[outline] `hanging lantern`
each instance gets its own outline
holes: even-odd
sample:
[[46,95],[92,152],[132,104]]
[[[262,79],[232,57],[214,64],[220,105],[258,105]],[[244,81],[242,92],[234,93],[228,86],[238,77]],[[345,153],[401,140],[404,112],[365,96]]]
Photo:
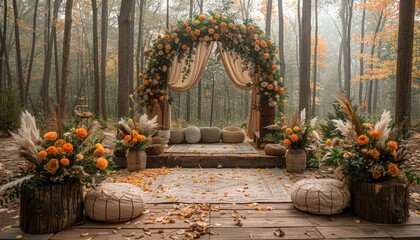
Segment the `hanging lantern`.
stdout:
[[212,96],[212,90],[210,86],[208,84],[204,89],[204,97],[207,98],[211,98]]

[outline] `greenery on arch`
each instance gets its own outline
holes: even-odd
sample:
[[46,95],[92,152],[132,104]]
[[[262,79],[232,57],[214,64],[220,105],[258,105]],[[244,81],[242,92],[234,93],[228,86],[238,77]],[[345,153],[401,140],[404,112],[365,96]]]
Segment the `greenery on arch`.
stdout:
[[180,61],[183,57],[187,59],[187,66],[183,70],[185,78],[190,72],[189,65],[191,57],[194,53],[194,48],[200,43],[210,44],[213,40],[221,42],[223,51],[234,51],[240,55],[243,63],[244,68],[252,68],[248,69],[252,77],[255,77],[259,97],[264,100],[268,100],[270,105],[274,106],[278,102],[284,105],[285,101],[283,80],[278,69],[279,62],[277,56],[279,52],[276,46],[271,39],[264,35],[264,31],[260,27],[256,26],[252,19],[248,19],[241,22],[235,20],[234,14],[221,15],[217,13],[210,12],[207,14],[195,15],[193,18],[185,21],[179,21],[168,30],[165,35],[158,35],[147,52],[147,69],[137,77],[143,82],[133,93],[135,101],[142,107],[150,108],[156,105],[165,103],[165,100],[171,101],[167,87],[167,71],[174,60]]

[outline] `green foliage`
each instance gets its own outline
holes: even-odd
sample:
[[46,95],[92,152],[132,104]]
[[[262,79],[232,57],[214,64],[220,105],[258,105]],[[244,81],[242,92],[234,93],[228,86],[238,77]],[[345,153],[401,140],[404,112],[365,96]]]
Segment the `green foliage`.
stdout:
[[13,131],[18,129],[20,125],[20,113],[21,115],[20,100],[17,91],[13,90],[8,90],[0,95],[0,134],[8,135],[8,131]]

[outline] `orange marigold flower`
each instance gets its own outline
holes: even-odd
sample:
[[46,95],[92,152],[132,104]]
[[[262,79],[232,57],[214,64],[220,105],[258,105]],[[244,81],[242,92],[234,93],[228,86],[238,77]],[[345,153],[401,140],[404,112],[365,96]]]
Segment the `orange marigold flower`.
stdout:
[[139,88],[140,91],[144,91],[145,88],[144,85],[140,85]]
[[162,44],[158,44],[157,47],[160,51],[161,50],[163,49],[163,45]]
[[369,133],[370,136],[376,139],[378,139],[380,136],[379,132],[376,130],[371,130]]
[[87,130],[84,128],[78,128],[76,131],[76,135],[80,138],[86,138],[88,134]]
[[267,87],[268,90],[273,90],[274,86],[273,84],[268,84]]
[[94,151],[93,155],[97,157],[103,156],[103,155],[107,153],[106,149],[102,147],[99,148],[98,148]]
[[294,132],[298,132],[300,130],[299,126],[294,126],[293,129]]
[[229,23],[228,26],[231,28],[233,28],[234,24],[233,23]]
[[197,37],[198,36],[200,35],[201,31],[197,29],[194,31],[194,33]]
[[265,53],[264,56],[265,59],[269,58],[269,53]]
[[221,22],[220,26],[223,28],[226,28],[227,24],[225,22]]
[[141,142],[147,141],[145,140],[147,139],[144,135],[140,134],[137,136],[137,140]]
[[170,36],[169,35],[165,35],[165,39],[168,40],[169,40]]
[[272,70],[277,70],[277,66],[275,65],[273,65],[272,68]]
[[214,33],[214,29],[213,28],[209,28],[208,31],[209,34],[213,34]]
[[51,146],[47,148],[46,151],[48,154],[52,154],[53,155],[57,154],[58,151],[56,147],[55,146]]
[[248,29],[249,31],[253,31],[254,29],[254,27],[253,26],[249,26]]
[[77,159],[75,160],[81,160],[85,157],[81,154],[76,154],[75,158]]
[[38,152],[38,156],[43,159],[47,157],[47,155],[48,155],[46,151],[42,150],[43,151]]
[[360,135],[357,139],[357,144],[360,145],[365,145],[369,143],[369,138],[365,135]]
[[103,145],[99,143],[97,143],[96,145],[95,143],[95,148],[98,149],[99,148],[103,148]]
[[131,135],[126,135],[124,138],[124,140],[128,142],[131,141],[131,137],[132,139]]
[[297,134],[292,134],[291,136],[290,134],[290,139],[294,142],[296,142],[298,139],[299,138]]
[[101,170],[105,170],[106,169],[108,165],[108,161],[105,158],[101,157],[97,159],[96,167]]
[[394,177],[399,175],[400,171],[397,164],[391,163],[388,166],[388,171],[387,171],[390,175]]
[[284,88],[280,88],[279,91],[279,93],[283,95],[284,93]]
[[170,50],[171,49],[171,45],[167,44],[166,43],[165,48],[166,50]]
[[392,150],[395,151],[398,149],[398,145],[397,142],[393,141],[389,141],[387,144],[387,147]]
[[267,43],[268,45],[272,45],[273,41],[272,43],[272,40],[268,40]]
[[325,142],[326,145],[328,146],[332,145],[332,140],[331,139],[327,139]]
[[381,177],[382,175],[380,171],[376,170],[373,170],[371,173],[373,178],[376,179],[382,178]]
[[50,160],[44,167],[45,170],[51,174],[55,174],[59,167],[59,164],[57,159],[50,159]]
[[188,49],[188,45],[184,44],[181,46],[182,50],[186,51]]
[[291,143],[292,142],[288,139],[284,139],[283,144],[285,146],[289,146]]
[[261,47],[266,47],[267,45],[268,44],[264,41],[260,41],[262,42],[260,43]]
[[191,31],[191,27],[187,27],[186,30],[186,32],[190,32]]
[[143,78],[143,74],[141,73],[138,74],[138,79],[142,79]]
[[219,13],[218,15],[217,13],[214,17],[217,19],[221,18],[220,17]]
[[205,20],[206,16],[205,18],[205,15],[200,15],[199,18],[201,20]]
[[194,35],[190,38],[194,41],[198,40],[196,39],[198,38]]
[[375,159],[379,159],[380,155],[380,152],[375,148],[374,148],[370,150],[369,149],[368,153],[371,157]]
[[217,39],[221,36],[220,35],[216,33],[215,35],[214,33],[214,38]]
[[164,101],[165,97],[165,95],[164,97],[163,95],[159,97],[159,101]]
[[288,134],[292,133],[292,129],[291,128],[287,128],[285,132]]
[[50,141],[55,141],[53,140],[57,139],[58,136],[56,132],[50,131],[52,132],[46,132],[48,133],[44,134],[44,139]]
[[66,153],[70,153],[73,152],[73,148],[74,149],[72,144],[68,143],[66,143],[62,146],[62,150]]
[[276,54],[279,54],[279,50],[277,48],[275,51]]
[[60,161],[60,162],[63,166],[67,166],[71,163],[70,162],[68,158],[62,158]]
[[149,85],[149,80],[145,80],[144,83],[145,86]]
[[60,140],[55,141],[54,145],[57,147],[61,147],[67,142],[63,139],[58,139]]

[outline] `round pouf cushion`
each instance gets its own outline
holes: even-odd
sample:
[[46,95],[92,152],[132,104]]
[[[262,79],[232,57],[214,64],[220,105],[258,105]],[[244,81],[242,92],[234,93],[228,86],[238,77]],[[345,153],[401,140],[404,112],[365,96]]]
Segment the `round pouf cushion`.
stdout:
[[296,208],[302,211],[322,215],[331,215],[340,213],[349,205],[351,197],[349,189],[343,186],[341,181],[334,179],[302,179],[294,185],[291,191],[291,198]]
[[98,221],[111,223],[116,222],[122,222],[130,220],[140,215],[143,211],[145,203],[142,196],[143,192],[141,189],[131,184],[125,183],[105,183],[96,188],[97,189],[92,188],[87,192],[84,201],[84,207],[87,216],[92,219]]
[[238,127],[232,126],[227,127],[223,128],[221,135],[222,135],[222,141],[225,143],[239,143],[244,142],[245,138],[245,131],[242,129]]
[[170,137],[169,142],[171,144],[180,144],[184,142],[185,140],[185,129],[171,129]]
[[194,126],[191,126],[185,129],[185,138],[186,142],[192,144],[200,142],[201,138],[201,133],[199,128]]
[[221,136],[221,129],[217,127],[202,127],[201,129],[200,127],[201,135],[201,141],[205,143],[216,143],[220,142]]
[[283,156],[286,154],[286,148],[280,144],[266,144],[264,148],[264,151],[266,155]]

